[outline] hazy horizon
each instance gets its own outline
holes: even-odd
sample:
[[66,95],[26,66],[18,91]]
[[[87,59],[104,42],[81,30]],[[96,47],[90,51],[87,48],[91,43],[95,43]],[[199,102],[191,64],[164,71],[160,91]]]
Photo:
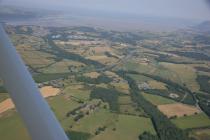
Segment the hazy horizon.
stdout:
[[87,13],[98,11],[94,14],[98,14],[102,13],[104,17],[105,16],[118,15],[122,14],[127,15],[138,17],[139,16],[151,17],[170,18],[176,18],[194,20],[210,20],[210,9],[207,5],[206,0],[175,0],[177,1],[171,0],[160,0],[156,1],[152,0],[123,0],[119,1],[107,0],[43,0],[38,0],[34,1],[30,0],[2,0],[0,4],[4,4],[16,6],[22,6],[30,8],[36,8],[49,9],[58,10],[69,11],[77,9],[80,12]]

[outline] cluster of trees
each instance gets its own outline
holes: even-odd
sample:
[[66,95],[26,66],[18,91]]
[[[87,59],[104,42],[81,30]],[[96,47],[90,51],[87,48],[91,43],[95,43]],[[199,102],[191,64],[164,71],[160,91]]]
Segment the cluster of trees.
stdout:
[[76,80],[81,82],[93,84],[108,83],[109,83],[113,80],[112,79],[102,74],[103,75],[101,75],[96,78],[92,78],[84,76],[76,76]]
[[200,108],[210,117],[210,103],[209,103],[205,101],[200,100],[199,103]]
[[139,140],[160,140],[158,136],[153,135],[148,132],[144,132],[143,134],[139,136]]
[[196,70],[206,72],[210,72],[210,68],[197,66],[198,67],[195,67]]
[[76,115],[77,114],[77,110],[78,111],[86,106],[88,104],[84,104],[76,108],[71,111],[67,112],[66,117],[68,117],[72,115]]
[[210,94],[210,85],[209,80],[210,82],[210,77],[206,75],[198,75],[196,79],[200,86],[200,90],[204,92],[206,92]]
[[[134,80],[128,76],[126,74],[124,71],[118,71],[118,75],[119,75],[128,81],[130,88],[131,96],[133,101],[137,103],[139,106],[143,108],[146,113],[150,116],[154,126],[157,132],[157,134],[160,140],[190,140],[190,139],[187,134],[187,133],[182,130],[178,128],[162,113],[157,109],[157,107],[145,99],[140,93],[141,92],[138,87],[138,86]],[[153,134],[145,133],[141,136],[140,135],[140,140],[150,140],[154,138],[157,139],[157,137],[152,135]]]
[[8,91],[2,86],[0,86],[0,93],[6,93]]
[[196,93],[196,96],[199,101],[198,103],[201,109],[210,117],[210,94]]
[[120,92],[115,90],[116,89],[109,89],[98,87],[99,88],[95,88],[91,91],[90,98],[93,99],[100,99],[104,102],[107,102],[109,104],[110,108],[110,110],[114,112],[118,112],[119,110],[118,97],[121,93]]
[[104,127],[100,127],[96,130],[95,135],[97,135],[106,130],[106,126],[102,126]]
[[79,112],[74,118],[75,123],[76,122],[83,118],[85,115],[84,116],[83,112]]
[[66,133],[69,138],[69,139],[74,140],[88,140],[91,136],[91,134],[82,132],[70,131],[66,131]]
[[105,55],[108,57],[112,57],[118,59],[120,59],[118,57],[114,55],[109,52],[105,52]]

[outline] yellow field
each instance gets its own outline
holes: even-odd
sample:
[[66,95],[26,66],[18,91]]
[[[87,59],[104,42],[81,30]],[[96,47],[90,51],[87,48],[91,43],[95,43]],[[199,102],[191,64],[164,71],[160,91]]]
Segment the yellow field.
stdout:
[[89,72],[91,73],[86,73],[83,75],[91,78],[98,78],[100,75],[100,73],[96,72]]
[[179,103],[177,103],[173,104],[159,105],[158,104],[158,109],[164,114],[168,117],[172,117],[174,116],[181,117],[185,115],[192,115],[196,113],[200,113],[201,112],[198,108],[191,106]]
[[45,73],[65,73],[69,72],[69,66],[73,66],[77,67],[84,66],[85,64],[75,61],[67,60],[63,60],[59,62],[57,62],[54,64],[46,68],[45,68],[42,70],[41,71]]
[[153,80],[149,81],[148,82],[149,86],[154,89],[166,89],[166,85],[163,83]]
[[[60,89],[56,88],[54,88],[51,86],[46,86],[42,88],[41,87],[40,91],[43,97],[45,98],[58,95],[60,93]],[[0,114],[9,110],[15,108],[15,107],[11,99],[9,99],[11,98],[7,99],[0,103]]]

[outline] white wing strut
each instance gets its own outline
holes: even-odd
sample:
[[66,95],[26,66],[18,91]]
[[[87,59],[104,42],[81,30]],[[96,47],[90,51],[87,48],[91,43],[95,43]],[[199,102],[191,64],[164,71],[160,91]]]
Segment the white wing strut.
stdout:
[[[21,58],[16,51],[5,32],[2,26],[0,24],[0,77],[3,79],[5,86],[9,93],[15,105],[17,110],[22,118],[28,131],[30,135],[33,140],[68,140],[67,136],[52,112],[50,108],[45,100],[41,95],[36,85]],[[16,139],[21,139],[20,137]]]

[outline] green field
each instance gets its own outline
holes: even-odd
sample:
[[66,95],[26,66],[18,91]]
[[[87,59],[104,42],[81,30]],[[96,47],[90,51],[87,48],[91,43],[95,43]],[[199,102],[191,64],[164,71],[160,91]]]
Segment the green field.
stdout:
[[124,64],[124,68],[127,70],[136,71],[142,73],[150,73],[156,69],[156,68],[151,65],[144,65],[131,62],[128,62]]
[[165,98],[157,95],[154,95],[150,94],[142,93],[145,98],[153,104],[156,105],[170,104],[175,103],[175,101],[170,99]]
[[179,127],[179,128],[184,129],[193,128],[208,127],[210,126],[210,119],[206,115],[202,113],[203,114],[200,114],[189,116],[179,118],[175,119],[174,119],[171,121]]
[[69,73],[52,73],[50,74],[38,74],[34,76],[33,77],[34,80],[38,83],[46,82],[51,80],[55,80],[61,78],[63,78],[69,75]]
[[182,84],[185,83],[187,87],[193,91],[197,91],[199,90],[199,86],[197,82],[196,81],[196,76],[197,78],[196,71],[197,70],[195,70],[190,66],[182,64],[165,63],[159,63],[166,68],[167,68],[175,74],[176,74],[176,79],[174,77],[173,81],[178,82],[180,82],[175,80],[177,79],[178,78]]
[[9,111],[5,113],[3,117],[0,117],[0,132],[1,140],[20,140],[18,139],[25,140],[30,140],[29,136],[19,116],[15,111]]
[[139,83],[146,82],[152,80],[151,78],[141,75],[137,74],[139,75],[135,74],[128,74],[128,76],[129,76],[133,79]]
[[82,119],[75,125],[74,125],[72,129],[75,131],[79,131],[89,133],[93,135],[94,135],[95,132],[97,128],[102,127],[109,127],[114,124],[117,119],[117,115],[113,113],[109,113],[111,112],[109,110],[101,109],[98,111],[93,113],[88,116],[87,116]]
[[[119,115],[118,120],[114,126],[107,129],[105,132],[103,132],[92,139],[95,140],[138,140],[138,136],[144,132],[144,131],[148,131],[152,133],[153,134],[155,134],[155,131],[150,120],[151,119],[141,117],[125,115]],[[113,131],[113,127],[117,130]]]

